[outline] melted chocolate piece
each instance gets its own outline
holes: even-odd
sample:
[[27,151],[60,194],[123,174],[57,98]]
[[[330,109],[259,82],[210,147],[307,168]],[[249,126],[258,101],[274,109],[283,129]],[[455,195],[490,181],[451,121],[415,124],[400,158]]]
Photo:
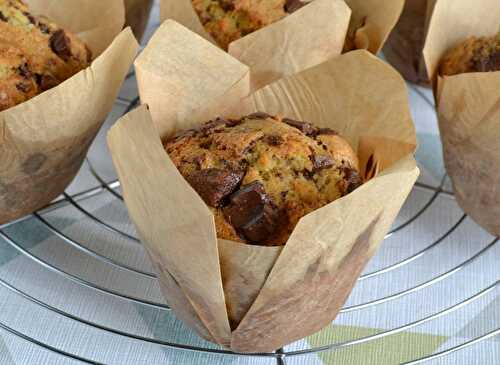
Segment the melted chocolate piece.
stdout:
[[35,74],[35,78],[36,82],[42,91],[45,91],[57,85],[58,83],[57,79],[52,76],[48,75],[45,75]]
[[8,22],[8,18],[0,11],[0,21],[7,22]]
[[225,122],[227,127],[234,127],[242,123],[242,119],[226,119]]
[[42,91],[45,91],[50,89],[57,85],[58,83],[56,78],[50,75],[45,75],[35,74],[35,80],[38,85]]
[[39,22],[38,25],[37,25],[41,32],[45,34],[50,34],[50,29],[48,25],[44,23]]
[[317,129],[309,123],[308,122],[300,121],[295,120],[287,118],[284,118],[282,121],[290,126],[291,126],[299,130],[303,133],[309,136],[314,135],[317,133]]
[[254,182],[244,186],[229,197],[229,205],[223,209],[226,218],[244,238],[251,242],[261,242],[267,240],[278,228],[281,217],[279,210],[272,200],[266,193],[263,186],[260,182]]
[[222,204],[224,199],[238,188],[244,175],[244,171],[229,171],[213,168],[203,169],[192,173],[186,177],[186,179],[196,192],[199,194],[206,204],[212,207],[220,207]]
[[209,132],[211,132],[219,127],[224,126],[226,126],[227,121],[223,118],[218,117],[214,120],[210,120],[210,121],[202,125],[199,130],[205,135],[208,135]]
[[332,167],[333,165],[333,161],[329,156],[312,154],[310,157],[313,164],[314,171],[316,171]]
[[477,72],[489,72],[500,71],[500,51],[496,51],[491,54],[487,57],[482,57],[475,61],[474,66],[474,67]]
[[265,136],[264,139],[266,143],[272,146],[278,146],[284,143],[284,138],[278,135],[267,135],[269,136]]
[[308,4],[306,3],[305,3],[300,0],[287,0],[284,6],[285,11],[288,13],[292,13],[298,10],[304,6]]
[[264,112],[257,112],[250,114],[242,118],[245,119],[262,119],[275,118],[269,114],[268,114]]
[[344,176],[346,180],[346,190],[345,195],[349,194],[355,190],[363,184],[363,182],[357,170],[351,168],[345,167],[343,169]]
[[338,135],[338,133],[332,129],[328,128],[320,128],[316,131],[316,135]]
[[64,30],[60,29],[53,33],[49,41],[52,51],[62,59],[66,61],[71,57],[70,38],[66,34]]

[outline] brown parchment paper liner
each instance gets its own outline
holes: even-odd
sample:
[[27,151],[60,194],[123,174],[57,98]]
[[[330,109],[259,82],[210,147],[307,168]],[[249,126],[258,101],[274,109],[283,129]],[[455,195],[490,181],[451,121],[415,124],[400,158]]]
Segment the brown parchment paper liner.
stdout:
[[[227,51],[239,60],[250,67],[252,74],[252,89],[255,90],[284,76],[290,75],[318,64],[338,55],[345,46],[347,50],[366,49],[375,54],[379,51],[396,23],[403,8],[404,0],[387,0],[382,2],[373,0],[311,0],[309,4],[280,21],[248,35],[232,43]],[[217,44],[204,28],[193,8],[191,0],[160,0],[161,20],[173,19],[215,44]]]
[[430,23],[424,50],[424,56],[428,72],[433,81],[434,90],[446,169],[452,181],[457,201],[467,214],[493,235],[500,235],[500,147],[500,72],[470,73],[444,77],[438,74],[439,63],[448,49],[471,36],[493,36],[498,32],[500,25],[500,2],[493,0],[482,0],[472,3],[466,0],[440,0],[436,3]]
[[405,0],[344,0],[353,12],[351,18],[344,51],[349,51],[355,49],[365,49],[376,55],[381,50],[389,35],[398,21],[404,6]]
[[[351,11],[343,0],[314,0],[309,4],[283,19],[248,35],[230,44],[228,52],[250,68],[252,91],[277,80],[285,75],[290,75],[325,61],[340,54],[342,50],[348,27]],[[190,0],[160,0],[161,20],[172,19],[176,21],[215,44],[211,36],[206,32],[197,15]]]
[[424,45],[427,27],[434,4],[436,0],[406,0],[403,11],[399,20],[386,42],[383,50],[385,58],[392,65],[401,73],[406,80],[420,85],[429,87],[430,83],[428,78],[422,53]]
[[[364,51],[352,52],[278,81],[243,99],[237,93],[245,94],[245,89],[233,93],[216,85],[219,77],[224,85],[241,89],[241,72],[246,67],[237,63],[232,66],[232,57],[200,38],[200,42],[189,42],[189,49],[172,46],[162,59],[167,66],[161,69],[151,68],[151,54],[143,53],[136,62],[141,100],[154,102],[152,95],[164,95],[165,90],[156,88],[169,85],[173,96],[185,94],[189,101],[178,100],[167,108],[150,107],[151,113],[143,106],[123,117],[109,132],[108,141],[130,215],[159,273],[162,290],[175,313],[203,337],[236,351],[247,352],[271,351],[297,339],[310,335],[332,321],[349,294],[359,274],[384,237],[419,174],[412,155],[416,142],[404,82],[392,68]],[[202,200],[183,178],[164,151],[160,138],[190,127],[196,122],[200,123],[216,115],[234,117],[259,110],[312,121],[318,126],[335,128],[355,146],[362,161],[367,161],[372,156],[372,164],[379,167],[379,174],[353,193],[322,208],[303,218],[284,247],[253,246],[217,239],[213,216]],[[187,30],[171,21],[166,23],[175,38]],[[212,62],[222,56],[225,68]],[[228,95],[223,109],[219,95]],[[203,71],[193,75],[193,64]],[[186,90],[194,91],[190,98]],[[212,105],[222,107],[218,111]]]
[[[74,76],[58,86],[28,101],[0,113],[0,224],[10,221],[42,207],[61,194],[76,174],[94,137],[111,108],[123,80],[136,54],[137,44],[129,28],[120,34],[123,24],[123,5],[121,0],[106,1],[106,7],[101,0],[85,1],[76,0],[71,2],[49,1],[30,1],[36,10],[44,2],[48,6],[43,12],[60,24],[68,21],[65,14],[72,18],[67,27],[83,36],[97,56],[90,67]],[[109,40],[106,51],[99,53],[104,46],[103,39]],[[103,13],[107,18],[100,18]],[[93,19],[93,26],[88,19]]]
[[125,11],[126,17],[125,22],[125,26],[130,26],[134,34],[139,41],[141,40],[144,34],[152,7],[153,3],[153,0],[124,0],[125,4]]

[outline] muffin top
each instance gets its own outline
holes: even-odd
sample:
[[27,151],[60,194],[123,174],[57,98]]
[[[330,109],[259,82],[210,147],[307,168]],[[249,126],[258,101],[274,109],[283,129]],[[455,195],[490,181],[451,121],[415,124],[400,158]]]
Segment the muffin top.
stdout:
[[307,3],[300,0],[192,0],[193,6],[205,28],[215,40],[223,49],[227,50],[230,43],[265,26],[273,23],[283,18],[287,15],[297,10]]
[[[87,46],[74,35],[58,26],[43,16],[35,16],[30,13],[26,4],[20,0],[0,0],[0,99],[0,111],[24,101],[38,93],[52,88],[83,69],[89,66],[91,59],[91,53]],[[28,90],[23,86],[15,92],[11,87],[13,75],[26,78],[21,84],[26,86],[33,77],[37,86]],[[18,66],[20,56],[23,60],[23,69],[20,74]]]
[[301,217],[351,192],[361,185],[357,157],[349,144],[333,130],[326,128],[318,128],[307,122],[278,117],[259,112],[241,118],[237,120],[220,118],[207,122],[198,128],[186,131],[164,142],[165,149],[180,172],[210,208],[214,214],[218,238],[253,244],[268,245],[284,245]]
[[465,40],[455,47],[449,50],[443,59],[440,66],[440,74],[449,76],[463,73],[474,72],[489,72],[500,71],[500,31],[496,36],[490,37],[472,37]]

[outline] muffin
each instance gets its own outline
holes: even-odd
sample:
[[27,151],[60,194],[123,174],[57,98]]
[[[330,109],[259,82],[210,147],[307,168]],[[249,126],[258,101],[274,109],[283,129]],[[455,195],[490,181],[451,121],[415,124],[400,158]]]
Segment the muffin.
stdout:
[[440,65],[440,74],[448,76],[464,73],[473,72],[489,72],[500,71],[500,31],[496,36],[490,37],[472,37],[464,41],[447,52]]
[[192,0],[193,6],[206,30],[223,49],[227,50],[230,43],[240,38],[261,28],[280,20],[308,3],[306,1],[296,0]]
[[186,131],[174,137],[164,141],[164,146],[173,162],[187,181],[206,203],[214,214],[218,238],[246,243],[272,246],[285,244],[301,217],[351,192],[361,185],[357,156],[349,144],[332,129],[314,127],[311,123],[273,116],[259,112],[241,118],[237,120],[218,118],[204,124],[199,128]]
[[[83,69],[89,66],[92,56],[88,47],[74,35],[58,26],[45,17],[32,15],[24,2],[20,0],[0,0],[0,111],[9,108],[59,84]],[[36,85],[31,84],[34,79]]]

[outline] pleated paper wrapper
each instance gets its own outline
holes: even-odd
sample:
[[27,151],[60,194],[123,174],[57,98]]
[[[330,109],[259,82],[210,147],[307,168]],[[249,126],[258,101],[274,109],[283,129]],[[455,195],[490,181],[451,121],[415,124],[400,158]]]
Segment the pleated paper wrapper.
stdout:
[[431,20],[424,50],[424,54],[428,72],[432,77],[436,102],[446,170],[452,181],[456,198],[462,209],[484,228],[494,235],[500,236],[500,72],[468,73],[451,76],[441,76],[438,71],[440,62],[447,50],[471,36],[494,36],[500,29],[500,2],[493,0],[481,0],[473,2],[465,0],[437,0]]
[[61,194],[77,173],[89,147],[111,108],[127,72],[136,54],[137,44],[130,30],[121,31],[124,20],[124,9],[122,0],[74,0],[67,2],[44,0],[29,0],[29,4],[34,13],[47,15],[60,25],[73,32],[89,45],[95,58],[90,67],[80,72],[56,87],[41,94],[32,99],[0,113],[0,224],[16,219],[44,206]]
[[[273,83],[248,96],[249,84],[249,68],[226,53],[173,21],[167,21],[162,27],[164,43],[145,50],[136,63],[141,101],[146,104],[123,117],[109,132],[108,142],[123,190],[124,198],[139,235],[151,258],[167,301],[177,316],[204,338],[238,352],[268,352],[309,335],[330,324],[344,303],[361,272],[384,238],[416,180],[418,172],[413,155],[416,139],[410,114],[404,81],[392,68],[365,51],[354,51]],[[316,126],[333,128],[346,138],[357,151],[366,176],[377,175],[352,193],[302,218],[285,246],[269,247],[250,245],[217,239],[213,215],[203,201],[182,177],[165,152],[160,140],[217,116],[238,117],[260,111],[313,122]],[[192,38],[186,43],[186,35]]]
[[[228,52],[240,61],[250,67],[252,90],[256,90],[284,76],[296,73],[325,61],[342,53],[348,33],[350,43],[377,53],[390,31],[395,24],[403,6],[403,0],[392,0],[381,2],[365,0],[350,0],[346,3],[342,0],[314,0],[305,6],[277,22],[232,42],[229,46]],[[192,0],[160,0],[161,20],[173,19],[215,44],[215,41],[205,29],[192,5]],[[351,22],[351,10],[349,6],[353,9],[353,18]]]
[[125,21],[125,27],[130,26],[134,34],[139,41],[141,40],[144,34],[152,7],[153,3],[153,0],[124,0],[125,4],[125,12],[126,16]]
[[436,0],[406,0],[404,8],[400,18],[387,40],[383,49],[384,55],[388,62],[396,68],[403,76],[406,80],[423,86],[430,87],[430,82],[427,74],[422,52],[424,45],[427,29],[431,14]]

